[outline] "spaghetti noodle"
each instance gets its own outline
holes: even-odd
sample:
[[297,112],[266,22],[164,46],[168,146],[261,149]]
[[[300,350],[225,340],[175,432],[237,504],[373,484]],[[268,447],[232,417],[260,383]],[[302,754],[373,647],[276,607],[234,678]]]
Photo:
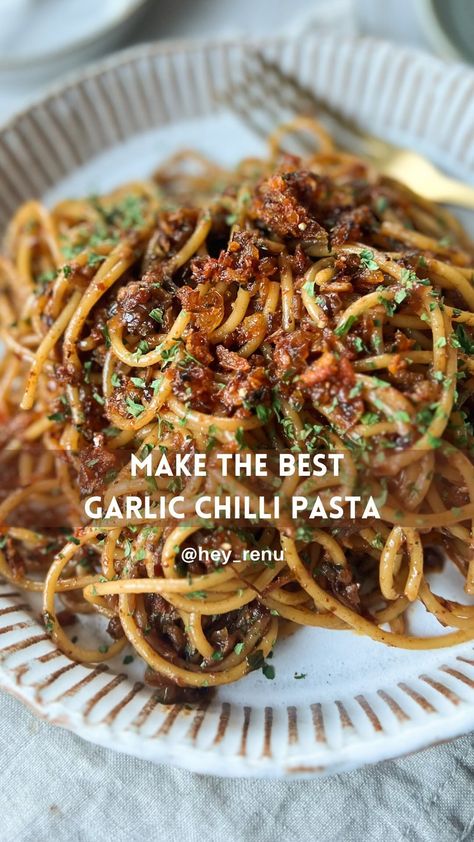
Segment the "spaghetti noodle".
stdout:
[[[5,353],[1,363],[2,471],[7,479],[1,505],[0,575],[26,590],[43,592],[45,625],[60,650],[78,662],[95,663],[118,655],[128,642],[147,664],[147,676],[165,702],[188,698],[262,667],[269,678],[274,672],[267,662],[282,622],[354,631],[407,650],[448,646],[474,637],[474,607],[433,594],[426,576],[447,560],[459,569],[467,594],[474,594],[474,491],[472,411],[474,384],[474,262],[472,246],[457,221],[448,213],[375,172],[368,163],[339,151],[318,124],[304,120],[278,130],[271,139],[269,160],[245,160],[231,173],[191,153],[181,153],[161,167],[150,181],[130,184],[106,196],[61,202],[50,211],[34,200],[25,204],[10,223],[1,264],[0,314]],[[212,463],[212,452],[254,450],[344,453],[345,471],[341,479],[272,475],[271,484],[283,501],[295,495],[365,492],[379,501],[381,521],[345,520],[322,528],[282,521],[249,528],[234,524],[114,524],[107,528],[82,521],[81,496],[100,488],[107,499],[126,494],[173,494],[169,479],[130,478],[129,453],[207,451],[211,462],[207,477],[187,477],[180,490],[189,505],[201,494],[213,494],[223,482],[227,493],[252,497],[256,490],[242,479],[220,477]],[[80,613],[104,615],[112,640],[87,649],[65,630]],[[416,601],[452,632],[423,639],[410,634],[408,609]],[[280,151],[286,132],[313,131],[318,149],[305,162]],[[231,562],[181,564],[180,553],[189,546],[228,550]],[[271,564],[241,560],[244,549],[283,549],[283,559]]]

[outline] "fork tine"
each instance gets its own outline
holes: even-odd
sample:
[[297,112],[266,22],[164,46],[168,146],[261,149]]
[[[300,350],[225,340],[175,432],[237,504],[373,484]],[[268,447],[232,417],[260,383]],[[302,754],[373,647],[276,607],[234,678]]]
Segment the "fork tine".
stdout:
[[[250,128],[265,139],[279,125],[289,121],[302,112],[302,103],[293,96],[279,96],[280,87],[274,80],[269,84],[262,85],[262,77],[261,72],[255,73],[250,63],[246,63],[242,70],[242,78],[227,89],[219,99],[232,107]],[[307,138],[298,136],[299,147],[297,151],[301,154],[314,151],[314,145],[309,144]]]
[[[433,164],[416,153],[401,150],[385,141],[361,131],[351,119],[344,117],[302,85],[294,76],[283,71],[279,65],[262,54],[258,48],[248,47],[241,66],[241,78],[231,86],[219,97],[220,101],[231,107],[253,131],[265,138],[281,124],[289,122],[297,116],[323,116],[331,124],[329,128],[335,133],[340,147],[370,158],[380,171],[399,178],[422,195],[437,201],[449,201],[472,209],[474,192],[471,188],[445,176]],[[292,136],[293,145],[303,146],[303,153],[308,151],[305,135]],[[411,161],[411,178],[406,164],[407,154]],[[341,143],[341,128],[349,143]],[[426,176],[426,166],[431,167],[431,176]]]
[[[260,87],[260,96],[258,100],[262,113],[267,116],[266,137],[280,125],[292,121],[297,116],[312,116],[315,112],[310,98],[305,95],[303,91],[293,90],[290,86],[282,87],[277,74],[269,73],[262,77],[260,69],[258,75],[247,71],[245,76],[247,84],[244,89],[247,93],[251,90],[250,85],[254,82],[254,91],[253,102],[257,103],[258,91]],[[304,134],[299,134],[291,138],[293,150],[300,154],[309,154],[315,151],[315,143]],[[264,86],[260,80],[264,78]]]
[[[245,97],[248,103],[254,108],[260,119],[261,128],[267,138],[278,126],[291,121],[302,112],[298,110],[298,106],[291,102],[285,102],[285,98],[277,96],[277,92],[272,85],[261,85],[259,79],[246,73]],[[292,139],[292,145],[295,152],[301,154],[314,152],[315,146],[305,135],[295,135]]]
[[321,99],[309,89],[302,85],[295,76],[285,71],[276,63],[270,60],[263,54],[253,48],[252,57],[259,68],[260,74],[271,73],[286,94],[289,104],[291,104],[291,92],[298,96],[304,108],[305,102],[307,110],[306,115],[325,118],[328,122],[327,128],[336,136],[340,148],[367,156],[375,160],[384,159],[388,153],[393,153],[396,148],[389,142],[377,136],[370,134],[358,126],[355,120],[342,114],[326,101]]
[[[349,119],[342,116],[329,105],[316,97],[314,93],[304,86],[292,75],[282,70],[277,63],[267,57],[257,48],[249,47],[245,55],[242,67],[242,77],[239,85],[235,84],[226,93],[226,99],[222,97],[258,135],[267,137],[278,125],[291,121],[297,116],[322,117],[328,125],[329,130],[337,136],[340,147],[366,154],[374,154],[376,150],[368,143],[367,136]],[[307,154],[314,151],[315,147],[303,134],[292,138],[292,148],[299,154]]]
[[319,104],[314,94],[304,87],[294,76],[284,73],[279,66],[255,49],[248,56],[248,61],[253,63],[255,75],[260,74],[260,78],[264,78],[271,92],[280,98],[280,102],[294,112],[296,105],[300,114],[307,116],[314,116],[318,110]]
[[366,137],[352,120],[343,116],[327,102],[320,99],[309,89],[304,86],[291,74],[286,72],[277,64],[256,50],[252,50],[248,55],[253,61],[259,74],[269,74],[275,82],[273,89],[278,96],[285,99],[289,107],[297,102],[304,108],[309,116],[322,115],[335,122],[337,126],[343,126],[348,132],[362,139]]

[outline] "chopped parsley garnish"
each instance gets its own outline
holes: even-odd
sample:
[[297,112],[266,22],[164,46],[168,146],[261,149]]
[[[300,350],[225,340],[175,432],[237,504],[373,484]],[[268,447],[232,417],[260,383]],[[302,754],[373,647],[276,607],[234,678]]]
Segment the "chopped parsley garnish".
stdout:
[[265,663],[262,667],[262,672],[266,679],[273,680],[275,677],[275,667],[272,665]]
[[149,346],[147,341],[145,340],[140,340],[134,353],[134,355],[137,359],[138,361],[142,355],[147,353],[149,350]]
[[259,649],[249,654],[246,659],[250,670],[253,671],[261,669],[264,676],[268,679],[275,679],[275,668],[265,661],[262,650]]
[[50,270],[40,274],[37,279],[37,283],[41,285],[46,285],[52,281],[57,277],[57,270]]
[[121,432],[120,429],[114,426],[110,426],[105,428],[101,431],[108,437],[111,438],[116,436]]
[[470,338],[470,337],[466,330],[462,324],[457,324],[455,332],[455,337],[462,351],[469,355],[474,355],[474,340]]
[[370,411],[365,413],[361,416],[361,422],[364,424],[369,425],[373,425],[379,422],[379,416],[375,413]]
[[443,247],[448,248],[452,246],[452,240],[450,236],[451,235],[444,235],[438,242],[439,246]]
[[217,427],[213,424],[209,426],[207,439],[206,450],[209,451],[216,445],[217,439],[215,435],[217,431]]
[[168,348],[163,350],[161,355],[164,363],[163,369],[174,360],[178,353],[181,347],[182,347],[180,342],[176,342]]
[[258,404],[255,409],[257,418],[263,422],[267,422],[270,418],[271,412],[270,408],[263,404]]
[[400,280],[403,285],[410,288],[419,281],[418,277],[417,277],[416,273],[411,270],[404,268],[401,272]]
[[173,493],[176,493],[181,491],[183,486],[183,482],[181,477],[173,477],[168,484],[168,490]]
[[406,298],[408,294],[407,290],[405,289],[401,289],[396,291],[394,298],[395,302],[398,304],[402,303]]
[[95,252],[91,252],[88,257],[87,264],[92,267],[95,266],[99,265],[101,263],[105,260],[104,256]]
[[245,445],[244,433],[244,429],[242,427],[238,427],[235,433],[235,438],[239,446],[239,449],[243,449]]
[[395,412],[393,416],[395,420],[405,423],[410,423],[411,419],[409,413],[403,410],[402,410]]
[[377,263],[374,258],[374,253],[369,249],[363,249],[359,254],[360,260],[362,265],[364,269],[371,270],[376,270],[379,268]]
[[349,399],[352,399],[360,394],[364,387],[362,382],[359,382],[350,390],[349,395]]
[[371,382],[375,385],[380,388],[387,388],[391,385],[389,383],[381,379],[376,376],[372,376],[371,378]]
[[345,336],[351,329],[353,325],[358,321],[358,316],[350,315],[340,326],[336,328],[334,332],[336,336],[341,337]]
[[45,625],[47,631],[51,634],[54,628],[54,624],[55,622],[53,617],[52,616],[49,612],[45,611],[43,614],[44,625]]
[[[92,365],[92,360],[84,361],[83,368],[85,372],[84,377],[84,381],[87,385],[90,381],[90,373]],[[113,381],[113,376],[112,378],[112,383]]]
[[141,388],[145,388],[146,384],[146,382],[143,378],[137,377],[131,377],[130,379],[131,381],[136,387]]
[[359,353],[361,353],[367,351],[367,349],[363,341],[360,336],[356,336],[352,338],[353,345],[355,350]]
[[153,309],[149,312],[149,316],[160,325],[163,324],[163,318],[164,314],[162,309],[157,307]]
[[145,407],[140,403],[134,401],[131,397],[127,396],[126,401],[127,408],[131,415],[137,417],[144,412]]
[[306,542],[310,542],[313,537],[313,530],[309,527],[303,526],[297,528],[295,534],[296,540]]

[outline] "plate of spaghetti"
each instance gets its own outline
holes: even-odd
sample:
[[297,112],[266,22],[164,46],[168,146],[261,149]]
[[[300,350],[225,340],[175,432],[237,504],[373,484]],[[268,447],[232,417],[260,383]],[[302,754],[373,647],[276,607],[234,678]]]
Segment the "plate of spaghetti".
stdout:
[[[238,73],[244,50],[238,43],[139,48],[102,65],[19,116],[0,133],[0,172],[6,188],[0,203],[4,237],[1,259],[1,316],[0,684],[49,719],[92,741],[156,761],[219,774],[265,776],[327,774],[410,751],[473,728],[474,525],[474,246],[458,217],[377,172],[370,163],[341,148],[322,125],[307,117],[274,129],[266,146],[222,106],[218,88]],[[266,46],[343,113],[351,114],[357,83],[367,92],[359,117],[382,126],[398,58],[400,101],[388,133],[446,160],[457,174],[469,175],[468,113],[434,138],[420,116],[424,98],[411,90],[410,72],[431,87],[443,64],[373,43],[307,34],[296,65],[291,43]],[[229,461],[268,456],[268,472],[256,477],[219,469],[224,455]],[[200,507],[203,498],[234,503],[227,520]],[[287,140],[300,133],[312,142],[305,158],[287,152]],[[376,104],[366,84],[388,62]],[[351,72],[350,87],[328,81],[336,52],[340,78]],[[466,69],[456,68],[463,91],[474,84]],[[442,110],[450,91],[441,86],[433,108]],[[84,499],[104,502],[97,521]],[[281,473],[281,454],[300,469]],[[293,500],[300,500],[297,522],[287,516]],[[137,460],[152,469],[146,475],[131,470]],[[180,499],[186,520],[178,520],[173,502]],[[146,497],[149,507],[143,520],[138,506]],[[340,501],[337,519],[330,513],[333,500]],[[136,501],[121,517],[125,499]]]

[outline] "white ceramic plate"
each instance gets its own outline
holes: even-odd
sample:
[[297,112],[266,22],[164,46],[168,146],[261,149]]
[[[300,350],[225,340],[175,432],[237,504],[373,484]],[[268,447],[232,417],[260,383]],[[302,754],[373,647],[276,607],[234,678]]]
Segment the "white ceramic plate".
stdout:
[[16,85],[20,80],[54,77],[58,78],[68,69],[90,60],[116,47],[123,41],[125,34],[149,0],[67,0],[67,11],[63,0],[0,0],[1,27],[0,32],[0,72],[6,80]]
[[[210,703],[195,709],[161,706],[142,682],[143,669],[137,660],[125,669],[122,658],[107,668],[76,665],[56,650],[38,619],[38,609],[10,585],[0,583],[0,683],[45,718],[97,743],[158,762],[168,762],[204,773],[256,777],[305,776],[333,773],[412,751],[470,730],[474,725],[474,648],[470,644],[427,653],[394,650],[349,633],[304,628],[278,644],[274,658],[276,677],[272,682],[255,672],[240,683],[222,688]],[[39,194],[49,202],[68,195],[100,191],[133,177],[147,175],[159,161],[178,148],[193,146],[226,163],[262,150],[262,144],[237,118],[217,105],[219,92],[239,76],[243,47],[237,44],[217,43],[143,47],[106,62],[23,113],[0,132],[0,225],[4,225],[20,201]],[[322,38],[310,33],[297,45],[279,43],[272,48],[282,62],[322,96],[372,130],[426,152],[451,171],[472,181],[474,168],[474,75],[464,68],[369,40]],[[441,633],[441,629],[420,611],[413,621],[416,632]],[[444,576],[443,591],[454,595],[455,582]]]

